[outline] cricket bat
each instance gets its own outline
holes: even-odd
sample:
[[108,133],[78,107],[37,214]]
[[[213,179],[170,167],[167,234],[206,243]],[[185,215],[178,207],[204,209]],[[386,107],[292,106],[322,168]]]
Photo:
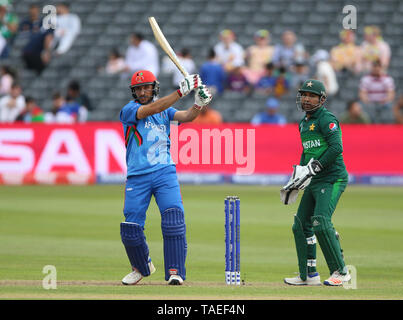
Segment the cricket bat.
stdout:
[[161,47],[167,55],[185,77],[189,75],[189,74],[186,70],[181,64],[177,56],[163,34],[155,18],[153,17],[149,17],[148,19],[154,34],[155,39],[156,39]]

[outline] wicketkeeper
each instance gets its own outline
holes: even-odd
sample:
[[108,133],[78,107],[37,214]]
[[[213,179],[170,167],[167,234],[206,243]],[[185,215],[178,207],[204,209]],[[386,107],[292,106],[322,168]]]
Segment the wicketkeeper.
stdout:
[[294,170],[288,183],[280,191],[281,200],[285,204],[295,203],[299,190],[304,190],[292,228],[295,240],[299,270],[299,275],[292,278],[285,278],[284,283],[292,285],[321,285],[319,274],[316,269],[316,243],[318,242],[322,250],[331,275],[323,284],[331,286],[339,286],[351,279],[344,262],[338,235],[332,224],[331,218],[341,195],[347,186],[348,176],[342,154],[343,149],[342,142],[342,135],[339,123],[335,116],[324,107],[326,99],[326,91],[323,83],[317,80],[311,79],[304,82],[297,95],[297,108],[305,112],[305,116],[299,123],[299,128],[303,149],[299,165],[294,165]]

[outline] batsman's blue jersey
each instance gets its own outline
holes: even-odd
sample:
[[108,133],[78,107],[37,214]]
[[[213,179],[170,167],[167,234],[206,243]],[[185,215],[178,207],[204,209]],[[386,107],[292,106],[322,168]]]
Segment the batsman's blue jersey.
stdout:
[[174,165],[170,152],[170,121],[172,121],[177,110],[171,107],[160,113],[152,115],[137,121],[137,111],[141,105],[134,101],[130,101],[120,112],[120,120],[123,125],[126,149],[127,177],[149,173],[163,168],[167,166]]

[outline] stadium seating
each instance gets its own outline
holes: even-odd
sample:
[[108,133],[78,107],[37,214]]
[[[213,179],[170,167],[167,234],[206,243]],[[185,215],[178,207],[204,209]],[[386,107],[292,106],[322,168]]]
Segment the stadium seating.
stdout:
[[[38,77],[34,73],[22,69],[21,50],[27,38],[17,37],[15,41],[9,58],[2,62],[10,64],[19,70],[19,75],[25,94],[33,96],[44,109],[50,108],[52,92],[59,91],[65,93],[67,83],[73,79],[79,80],[84,90],[90,97],[95,109],[90,115],[91,120],[116,121],[121,107],[131,98],[127,78],[99,73],[98,68],[105,65],[110,50],[115,47],[124,53],[128,45],[128,34],[137,31],[143,33],[148,40],[155,41],[146,17],[155,16],[168,39],[176,50],[189,47],[198,68],[206,59],[208,49],[217,43],[219,31],[228,27],[236,32],[238,40],[245,48],[253,43],[253,33],[257,30],[263,28],[270,30],[272,37],[272,44],[279,43],[283,30],[290,29],[296,31],[299,40],[312,55],[319,47],[328,50],[339,42],[338,34],[341,29],[341,22],[343,17],[342,8],[352,1],[293,0],[250,0],[246,1],[226,0],[193,0],[189,1],[171,0],[152,1],[148,0],[102,0],[70,0],[71,11],[79,15],[82,23],[82,31],[71,50],[66,54],[53,60],[45,71]],[[389,73],[394,77],[397,87],[401,88],[403,81],[403,49],[401,42],[403,23],[403,3],[398,0],[379,1],[373,0],[360,0],[353,3],[357,6],[358,18],[357,43],[361,43],[363,27],[368,24],[378,24],[382,29],[384,39],[391,45],[392,57]],[[257,111],[264,110],[265,97],[226,94],[215,98],[214,107],[222,113],[225,121],[249,121]],[[340,90],[336,97],[332,97],[330,108],[336,113],[343,112],[347,100],[357,96],[359,81],[358,77],[339,75]],[[287,116],[288,122],[297,121],[300,115],[295,113],[295,94],[291,93],[281,101],[280,111]],[[27,15],[29,4],[34,2],[42,6],[46,5],[49,1],[18,0],[13,2],[13,10],[21,19]],[[172,78],[160,74],[161,94],[169,93]],[[188,99],[177,104],[179,110],[192,102]],[[159,50],[161,59],[164,53]]]

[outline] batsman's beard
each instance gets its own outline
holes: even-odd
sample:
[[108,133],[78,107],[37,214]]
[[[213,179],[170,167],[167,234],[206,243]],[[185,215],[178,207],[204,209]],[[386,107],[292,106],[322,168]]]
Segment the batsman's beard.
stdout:
[[140,104],[145,105],[146,105],[152,102],[153,100],[153,95],[149,96],[150,95],[143,95],[145,96],[138,97],[137,100]]

